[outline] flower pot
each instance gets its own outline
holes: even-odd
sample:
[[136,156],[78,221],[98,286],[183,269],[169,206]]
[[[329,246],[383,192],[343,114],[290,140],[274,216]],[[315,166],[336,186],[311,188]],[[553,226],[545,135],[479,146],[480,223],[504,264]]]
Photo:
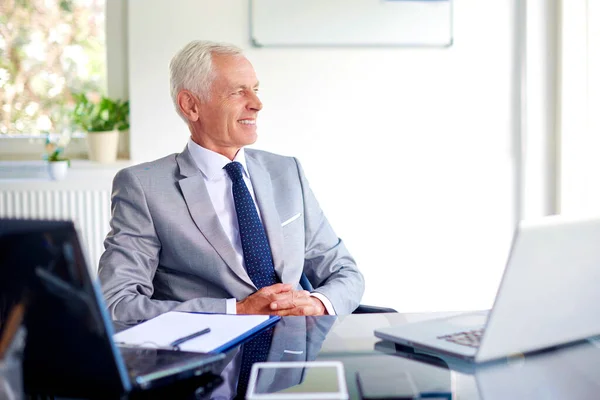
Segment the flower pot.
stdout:
[[48,169],[49,177],[53,180],[61,180],[65,179],[68,170],[69,162],[65,160],[63,161],[54,161],[48,162]]
[[93,132],[87,132],[88,155],[90,160],[102,163],[110,163],[116,161],[118,147],[119,131],[117,130],[111,130],[113,131]]

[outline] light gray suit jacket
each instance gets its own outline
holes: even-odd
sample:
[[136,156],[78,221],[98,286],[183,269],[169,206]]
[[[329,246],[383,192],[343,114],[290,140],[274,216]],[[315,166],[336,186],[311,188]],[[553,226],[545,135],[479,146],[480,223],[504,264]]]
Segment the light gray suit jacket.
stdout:
[[[115,176],[113,184],[111,229],[105,241],[105,250],[99,262],[99,277],[106,300],[113,319],[125,322],[132,322],[148,319],[170,310],[225,313],[227,298],[244,299],[257,290],[243,267],[236,261],[235,250],[226,235],[215,212],[201,173],[186,147],[182,153],[124,169]],[[353,259],[329,224],[310,189],[301,167],[296,159],[256,150],[246,149],[246,162],[271,249],[276,272],[283,283],[290,283],[299,288],[299,280],[303,271],[317,291],[330,300],[337,314],[350,314],[358,305],[364,291],[364,280]]]

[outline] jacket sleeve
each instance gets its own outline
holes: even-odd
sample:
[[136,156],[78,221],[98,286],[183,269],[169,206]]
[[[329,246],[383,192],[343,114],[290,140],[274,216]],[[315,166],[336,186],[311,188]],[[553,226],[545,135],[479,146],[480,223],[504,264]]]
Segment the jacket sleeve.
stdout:
[[113,183],[110,229],[104,243],[105,251],[100,259],[98,275],[111,317],[115,320],[131,323],[152,318],[162,313],[173,310],[181,311],[226,313],[226,299],[204,298],[197,298],[182,302],[176,301],[151,299],[154,291],[153,280],[158,266],[161,249],[161,243],[155,229],[142,184],[131,169],[124,169],[115,176]]

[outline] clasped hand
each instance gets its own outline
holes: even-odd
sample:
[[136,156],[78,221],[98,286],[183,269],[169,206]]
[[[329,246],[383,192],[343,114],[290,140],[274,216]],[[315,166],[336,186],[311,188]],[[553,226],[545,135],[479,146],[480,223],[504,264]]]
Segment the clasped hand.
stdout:
[[311,296],[309,292],[304,290],[293,290],[292,285],[279,283],[261,289],[239,302],[237,302],[237,314],[267,314],[283,316],[300,316],[323,315],[326,313],[323,303],[315,297]]

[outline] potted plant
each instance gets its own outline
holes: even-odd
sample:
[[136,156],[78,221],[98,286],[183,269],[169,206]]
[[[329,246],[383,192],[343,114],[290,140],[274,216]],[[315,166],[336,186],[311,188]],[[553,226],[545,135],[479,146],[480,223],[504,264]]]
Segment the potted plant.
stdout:
[[125,130],[129,128],[129,101],[114,100],[104,96],[100,97],[94,101],[89,98],[85,93],[73,94],[76,102],[73,112],[73,121],[76,126],[87,133],[87,139],[89,156],[90,160],[106,163],[114,162],[116,160],[118,147],[119,131]]
[[44,157],[48,163],[48,171],[49,175],[52,180],[61,180],[65,178],[70,164],[70,159],[65,158],[63,154],[67,145],[70,140],[70,136],[66,135],[61,135],[57,141],[51,139],[50,135],[47,136],[45,145],[46,153]]

